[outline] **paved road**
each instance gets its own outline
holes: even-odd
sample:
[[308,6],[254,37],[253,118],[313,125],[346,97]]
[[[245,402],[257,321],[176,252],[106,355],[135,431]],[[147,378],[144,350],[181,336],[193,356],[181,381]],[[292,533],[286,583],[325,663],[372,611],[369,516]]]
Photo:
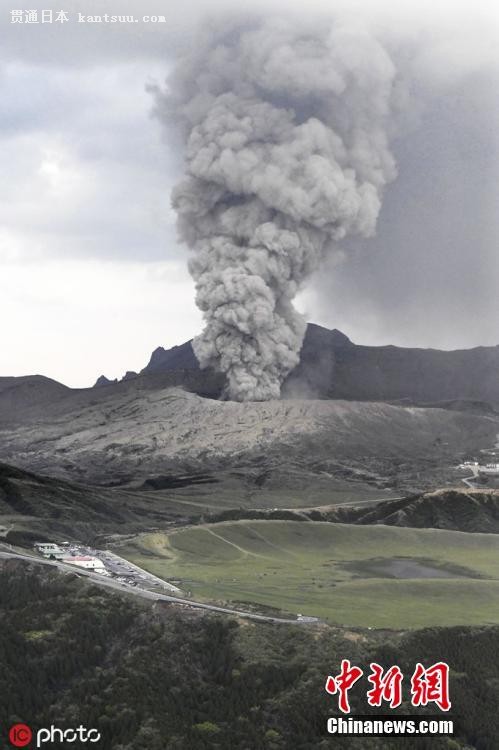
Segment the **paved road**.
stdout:
[[407,496],[392,496],[380,498],[351,501],[318,506],[311,506],[296,508],[256,508],[253,510],[266,511],[280,511],[282,510],[294,512],[301,512],[306,513],[312,511],[325,511],[348,507],[360,507],[366,505],[376,506],[380,503],[395,500],[405,499],[403,498]]
[[358,507],[366,505],[370,505],[374,506],[380,503],[395,500],[399,500],[404,498],[404,496],[392,496],[388,497],[374,499],[370,499],[358,501],[352,501],[341,503],[336,504],[329,506],[322,506],[325,507],[329,507],[332,509],[348,507]]
[[478,478],[479,474],[478,467],[474,466],[465,467],[468,468],[472,471],[472,475],[465,478],[462,478],[462,482],[467,486],[472,489],[477,489],[476,484],[473,482]]
[[194,608],[198,608],[245,618],[257,621],[303,625],[303,621],[260,615],[250,612],[221,607],[178,597],[161,594],[130,586],[83,569],[75,570],[74,566],[55,560],[47,560],[19,553],[0,550],[0,559],[18,559],[33,563],[52,566],[77,575],[89,578],[98,585],[154,601],[165,601],[184,605]]

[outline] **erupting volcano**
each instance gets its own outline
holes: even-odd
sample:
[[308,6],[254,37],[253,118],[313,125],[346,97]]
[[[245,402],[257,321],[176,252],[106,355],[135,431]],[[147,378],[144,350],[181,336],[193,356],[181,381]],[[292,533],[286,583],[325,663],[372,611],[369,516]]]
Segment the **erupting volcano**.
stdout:
[[311,273],[317,269],[325,255],[339,251],[341,241],[349,235],[371,236],[374,232],[385,186],[396,177],[395,161],[388,147],[396,72],[388,53],[371,34],[347,24],[298,23],[278,18],[248,18],[206,26],[197,42],[171,73],[166,91],[156,90],[157,114],[167,125],[176,120],[185,136],[186,174],[173,190],[172,203],[177,212],[180,237],[192,251],[189,267],[196,284],[198,305],[204,314],[206,328],[192,343],[201,367],[210,366],[227,374],[227,398],[240,401],[278,399],[283,378],[297,365],[306,324],[293,305],[293,299]]

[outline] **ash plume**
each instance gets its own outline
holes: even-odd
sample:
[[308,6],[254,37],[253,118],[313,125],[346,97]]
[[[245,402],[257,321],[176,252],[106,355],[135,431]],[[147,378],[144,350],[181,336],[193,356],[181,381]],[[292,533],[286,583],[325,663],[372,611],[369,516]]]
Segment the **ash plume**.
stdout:
[[227,374],[228,397],[235,400],[265,400],[279,398],[281,382],[297,364],[306,323],[293,307],[293,299],[311,273],[317,270],[326,253],[334,253],[347,235],[371,236],[374,232],[385,185],[396,177],[395,163],[389,147],[389,127],[396,70],[387,52],[375,38],[363,30],[338,21],[307,22],[267,17],[209,23],[188,53],[179,60],[164,92],[156,90],[158,116],[170,125],[173,119],[180,126],[185,139],[186,174],[173,190],[172,203],[178,214],[179,237],[194,251],[188,266],[196,284],[196,301],[205,316],[206,328],[194,341],[194,350],[202,367],[210,366]]

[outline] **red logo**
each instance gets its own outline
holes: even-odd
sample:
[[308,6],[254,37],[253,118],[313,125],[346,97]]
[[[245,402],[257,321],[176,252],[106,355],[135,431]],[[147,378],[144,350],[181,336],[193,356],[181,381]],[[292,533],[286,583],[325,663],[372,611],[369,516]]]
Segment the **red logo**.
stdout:
[[370,665],[371,669],[371,673],[368,677],[368,681],[373,684],[373,688],[367,692],[368,704],[371,706],[381,706],[382,701],[389,702],[392,709],[401,705],[402,701],[402,686],[403,674],[398,666],[393,666],[385,672],[379,664],[372,662]]
[[447,664],[443,662],[438,662],[426,670],[421,663],[417,663],[411,682],[412,705],[417,706],[425,706],[430,702],[435,702],[442,711],[449,711],[451,707],[451,703],[449,697],[449,668]]
[[[426,669],[418,662],[411,678],[411,701],[413,706],[426,706],[432,701],[443,711],[450,711],[451,703],[449,696],[449,666],[444,662],[438,662]],[[392,709],[402,705],[402,683],[404,676],[399,667],[394,665],[386,671],[378,664],[373,661],[370,665],[371,672],[367,680],[374,686],[367,693],[368,702],[369,706],[381,706],[382,702],[388,702]],[[364,674],[362,669],[351,665],[349,659],[343,659],[341,663],[341,672],[336,676],[328,676],[325,687],[326,692],[332,695],[338,694],[339,709],[344,713],[350,713],[350,706],[348,698],[348,691]]]
[[362,669],[351,665],[349,659],[343,659],[341,663],[341,673],[335,677],[328,675],[325,688],[326,692],[334,695],[337,691],[339,695],[339,708],[344,713],[350,713],[350,706],[348,698],[348,692],[353,685],[362,677],[363,673]]
[[20,723],[12,726],[9,731],[9,739],[12,745],[19,747],[25,747],[31,742],[32,738],[32,731],[29,726]]

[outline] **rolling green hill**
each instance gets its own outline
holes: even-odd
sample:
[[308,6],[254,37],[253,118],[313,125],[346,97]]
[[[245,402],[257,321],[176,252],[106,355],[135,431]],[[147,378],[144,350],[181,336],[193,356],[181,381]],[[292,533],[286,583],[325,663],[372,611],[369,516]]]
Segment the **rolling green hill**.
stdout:
[[411,529],[382,526],[359,526],[314,522],[272,521],[240,521],[186,528],[168,533],[145,534],[121,549],[120,553],[158,575],[179,582],[197,598],[233,602],[243,602],[290,612],[317,616],[337,625],[406,628],[440,625],[499,623],[499,536],[427,529]]

